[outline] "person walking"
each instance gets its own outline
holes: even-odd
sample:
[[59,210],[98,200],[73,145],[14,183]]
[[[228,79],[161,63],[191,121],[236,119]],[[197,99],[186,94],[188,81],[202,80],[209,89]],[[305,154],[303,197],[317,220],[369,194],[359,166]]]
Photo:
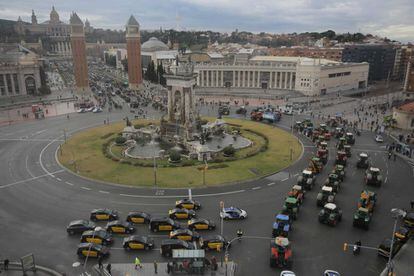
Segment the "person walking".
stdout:
[[110,276],[111,274],[112,276],[111,271],[111,265],[109,262],[106,267],[106,269]]
[[170,274],[171,272],[171,265],[168,261],[167,266],[167,274]]
[[103,258],[101,254],[98,258],[98,266],[100,270],[104,267],[103,266],[102,260]]
[[155,259],[153,265],[154,263],[154,273],[157,274],[158,274],[157,271],[158,265],[156,260]]
[[5,259],[4,262],[4,271],[7,271],[8,269],[9,263],[9,259]]
[[139,258],[137,256],[135,259],[135,269],[142,268],[141,262]]

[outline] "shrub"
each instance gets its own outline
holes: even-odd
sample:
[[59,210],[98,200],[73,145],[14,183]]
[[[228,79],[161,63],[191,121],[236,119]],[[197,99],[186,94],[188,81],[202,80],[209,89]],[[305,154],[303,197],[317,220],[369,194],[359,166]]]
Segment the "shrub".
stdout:
[[234,155],[236,151],[234,147],[230,145],[226,147],[223,150],[223,154],[227,157],[232,156]]
[[177,151],[174,150],[170,151],[169,157],[172,162],[179,162],[181,159],[181,154]]
[[118,145],[123,145],[126,141],[127,139],[125,137],[119,136],[115,139],[115,143]]

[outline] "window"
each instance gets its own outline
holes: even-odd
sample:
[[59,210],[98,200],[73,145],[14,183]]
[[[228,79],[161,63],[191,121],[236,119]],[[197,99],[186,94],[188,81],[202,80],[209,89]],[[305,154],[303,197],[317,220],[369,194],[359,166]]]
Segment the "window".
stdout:
[[13,79],[15,91],[16,94],[19,94],[20,92],[19,88],[19,84],[17,76],[17,74],[13,74]]
[[8,93],[11,94],[12,94],[12,87],[11,78],[10,74],[6,74],[6,80],[8,89]]
[[4,95],[2,96],[6,95],[6,91],[4,79],[4,75],[0,74],[0,91],[1,95]]

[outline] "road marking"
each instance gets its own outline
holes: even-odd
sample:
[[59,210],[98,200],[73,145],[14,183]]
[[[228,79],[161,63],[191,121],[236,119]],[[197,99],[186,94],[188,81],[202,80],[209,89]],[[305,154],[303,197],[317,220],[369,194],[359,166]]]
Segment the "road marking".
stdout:
[[259,186],[257,187],[253,187],[252,190],[257,190],[262,188]]
[[[188,194],[176,195],[172,195],[158,196],[142,195],[126,194],[120,193],[119,196],[138,198],[180,198],[188,196],[186,195]],[[231,191],[227,192],[217,193],[203,194],[193,195],[193,199],[195,197],[203,197],[216,196],[233,194],[245,192],[247,191],[244,189],[241,190]]]
[[388,177],[386,177],[384,183],[387,183]]
[[99,190],[99,192],[105,194],[109,194],[109,192],[107,191]]
[[298,173],[297,173],[293,175],[294,177],[298,176]]
[[92,189],[85,187],[81,187],[81,189],[88,190],[88,191]]
[[38,142],[53,141],[51,142],[59,141],[63,142],[64,140],[57,139],[51,140],[53,139],[31,139],[25,138],[25,140],[22,136],[22,138],[0,138],[0,141],[23,141],[34,142]]
[[243,236],[243,238],[258,239],[274,240],[270,237],[255,236],[254,236]]
[[266,184],[269,186],[271,186],[277,184],[275,182],[271,182],[271,183]]
[[[111,201],[112,204],[128,205],[133,206],[171,206],[171,203],[147,203],[131,202],[127,202]],[[165,216],[165,213],[161,213],[163,214],[158,214],[161,216]],[[152,213],[152,215],[155,215],[155,213]]]
[[59,173],[65,171],[63,170],[59,170],[57,171],[34,177],[19,181],[7,184],[0,186],[0,189],[10,187],[19,184],[27,182],[40,178],[47,176],[51,176],[54,177],[53,173],[54,174]]
[[64,182],[67,184],[71,186],[73,186],[75,185],[69,182]]
[[290,178],[286,178],[284,179],[280,180],[283,182],[289,179]]
[[59,178],[57,177],[56,176],[56,180],[61,181],[63,180]]

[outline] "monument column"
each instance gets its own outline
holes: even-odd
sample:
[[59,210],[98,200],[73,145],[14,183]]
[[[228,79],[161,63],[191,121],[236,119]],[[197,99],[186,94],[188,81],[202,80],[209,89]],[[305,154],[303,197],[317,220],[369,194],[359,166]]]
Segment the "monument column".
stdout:
[[[88,74],[88,68],[86,56],[86,50],[84,28],[83,23],[80,19],[76,13],[73,13],[70,20],[71,28],[71,41],[72,47],[73,65],[75,78],[75,82],[78,92],[83,91],[81,92],[89,91]],[[91,95],[82,94],[82,97]]]
[[262,72],[258,71],[257,80],[257,87],[260,88],[260,73]]
[[273,77],[273,72],[271,71],[270,70],[269,83],[268,87],[269,89],[273,87],[273,82],[272,84],[273,80],[272,81]]
[[221,70],[221,87],[224,87],[224,72],[225,71]]
[[233,69],[232,79],[233,77],[232,86],[233,87],[235,87],[235,72]]
[[139,89],[142,84],[142,75],[141,54],[140,31],[140,26],[136,19],[131,15],[127,23],[126,28],[127,55],[128,65],[128,75],[129,85],[130,89],[134,89],[135,90]]

